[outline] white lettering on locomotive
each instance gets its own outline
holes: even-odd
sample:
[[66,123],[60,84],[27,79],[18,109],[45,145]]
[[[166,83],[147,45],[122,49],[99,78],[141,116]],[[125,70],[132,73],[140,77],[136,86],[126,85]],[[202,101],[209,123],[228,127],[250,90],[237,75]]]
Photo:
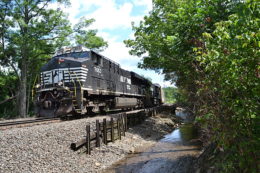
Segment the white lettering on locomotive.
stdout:
[[80,67],[76,67],[74,68],[66,68],[54,69],[49,71],[45,71],[41,73],[41,85],[46,85],[61,82],[59,81],[69,82],[73,80],[85,82],[87,77],[88,69],[86,68]]
[[94,67],[95,72],[100,73],[101,73],[101,68],[99,67]]

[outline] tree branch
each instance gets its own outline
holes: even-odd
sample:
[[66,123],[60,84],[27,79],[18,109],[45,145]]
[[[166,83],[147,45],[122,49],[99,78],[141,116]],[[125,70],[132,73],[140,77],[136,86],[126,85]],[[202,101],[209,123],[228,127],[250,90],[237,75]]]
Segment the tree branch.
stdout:
[[13,63],[9,61],[10,62],[7,62],[12,68],[17,76],[20,82],[20,77],[18,72]]
[[[37,14],[31,15],[29,16],[29,20],[34,17],[35,17],[39,14],[42,9],[44,9],[49,2],[48,1],[40,8],[39,9],[36,13]],[[38,2],[40,2],[39,0]],[[37,5],[36,4],[36,6],[37,6]],[[31,9],[30,8],[30,10],[31,10]],[[29,10],[29,12],[30,12],[30,11]]]
[[9,98],[5,100],[0,102],[0,105],[5,103],[16,98],[17,96],[16,94],[15,96],[9,97]]
[[17,0],[15,0],[16,3],[19,7],[22,13],[23,12],[24,13],[22,6],[19,4]]
[[58,38],[63,38],[61,36],[57,36],[55,37],[42,39],[38,39],[41,41],[47,40],[45,41],[49,40],[47,41],[51,40],[54,40]]

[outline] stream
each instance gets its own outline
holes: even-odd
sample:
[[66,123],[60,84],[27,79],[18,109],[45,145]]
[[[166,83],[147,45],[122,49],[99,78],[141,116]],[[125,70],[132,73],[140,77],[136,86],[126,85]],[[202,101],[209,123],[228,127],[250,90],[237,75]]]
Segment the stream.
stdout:
[[172,133],[166,135],[154,145],[150,147],[137,150],[137,152],[130,154],[124,159],[120,161],[115,164],[110,168],[105,171],[111,173],[171,173],[183,173],[189,171],[189,166],[192,161],[199,151],[200,146],[194,141],[198,136],[198,132],[193,126],[187,119],[188,115],[182,111],[175,111],[176,115],[186,120],[185,124],[181,125],[180,127],[173,130]]

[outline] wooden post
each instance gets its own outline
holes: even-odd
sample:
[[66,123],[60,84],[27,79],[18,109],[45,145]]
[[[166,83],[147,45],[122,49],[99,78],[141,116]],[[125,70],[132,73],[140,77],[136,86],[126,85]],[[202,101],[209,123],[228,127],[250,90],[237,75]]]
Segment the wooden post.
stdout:
[[96,147],[100,147],[100,127],[99,120],[96,120]]
[[114,142],[114,122],[112,117],[111,120],[111,141]]
[[103,136],[104,144],[107,145],[107,129],[106,122],[106,118],[104,118],[103,121]]
[[86,128],[86,134],[87,132],[86,137],[86,142],[87,154],[91,154],[91,153],[90,149],[91,151],[90,146],[90,125],[87,125]]
[[144,119],[144,116],[142,111],[141,110],[139,114],[140,116],[140,123],[142,123]]
[[126,132],[128,128],[127,122],[128,124],[127,119],[127,114],[126,113],[122,114],[124,115],[125,123],[125,128]]
[[137,114],[134,114],[134,126],[138,124],[138,119]]
[[129,127],[132,126],[131,115],[132,114],[129,114],[128,119],[128,125]]
[[137,120],[137,124],[140,124],[141,122],[141,112],[139,112],[136,114]]
[[134,117],[132,113],[130,117],[130,121],[131,123],[130,122],[131,126],[134,126]]
[[117,121],[117,126],[118,136],[119,140],[121,140],[121,136],[120,123],[120,118],[118,118]]
[[131,122],[132,120],[132,126],[135,126],[135,114],[132,114],[131,120],[132,118]]
[[125,136],[125,127],[123,117],[121,113],[120,117],[121,121],[122,125],[121,123],[122,131],[122,135]]
[[145,121],[147,117],[145,112],[141,113],[143,114],[143,123]]

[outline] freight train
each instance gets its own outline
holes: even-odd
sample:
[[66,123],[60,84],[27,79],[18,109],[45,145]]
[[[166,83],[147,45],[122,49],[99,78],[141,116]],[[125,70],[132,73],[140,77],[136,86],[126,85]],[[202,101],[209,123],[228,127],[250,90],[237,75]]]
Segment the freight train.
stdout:
[[91,114],[96,111],[105,112],[108,110],[119,109],[129,109],[149,107],[162,104],[163,99],[160,85],[156,84],[153,84],[148,80],[134,72],[122,69],[119,64],[93,50],[80,46],[64,48],[57,51],[50,61],[41,68],[39,83],[36,86],[36,100],[35,98],[36,111],[39,116],[46,117],[59,117]]

